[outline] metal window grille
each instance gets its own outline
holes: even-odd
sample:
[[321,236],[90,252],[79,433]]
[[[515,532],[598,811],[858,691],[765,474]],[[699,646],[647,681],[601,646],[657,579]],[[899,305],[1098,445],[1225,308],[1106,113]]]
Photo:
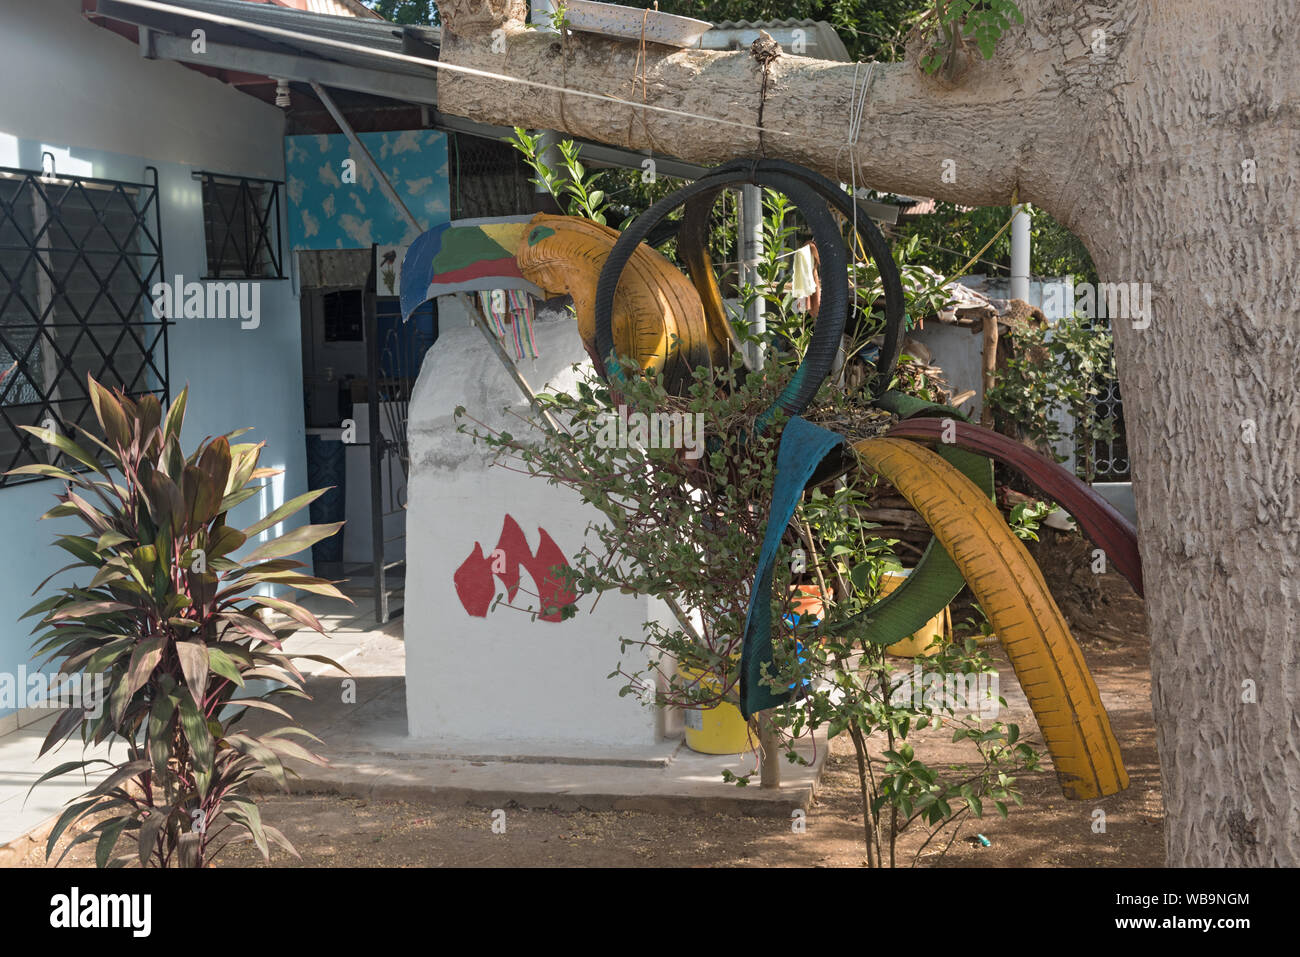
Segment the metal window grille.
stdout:
[[451,195],[453,219],[511,215],[533,208],[533,188],[529,181],[531,174],[517,150],[503,142],[450,132]]
[[[1125,482],[1131,479],[1131,466],[1125,428],[1123,404],[1118,381],[1113,379],[1107,383],[1099,383],[1102,387],[1093,405],[1093,414],[1097,419],[1102,420],[1113,417],[1115,422],[1115,436],[1111,441],[1097,441],[1091,450],[1096,482]],[[1099,316],[1090,322],[1091,327],[1100,331],[1111,333],[1111,320],[1104,316]],[[1083,461],[1087,450],[1081,447],[1075,449],[1076,461]],[[1103,300],[1099,305],[1103,312],[1106,306]]]
[[1123,405],[1118,381],[1110,381],[1097,398],[1094,407],[1094,414],[1101,419],[1115,416],[1115,438],[1108,442],[1098,442],[1094,448],[1096,480],[1106,482],[1120,482],[1129,481],[1131,477],[1131,467],[1125,429]]
[[208,172],[197,172],[202,184],[204,225],[207,257],[207,279],[284,279],[280,231],[282,182],[278,181],[224,175]]
[[[0,373],[9,370],[0,386],[0,471],[51,460],[46,446],[19,426],[54,427],[75,437],[73,426],[92,428],[94,415],[87,390],[86,374],[135,398],[150,393],[168,402],[167,320],[154,317],[149,289],[164,276],[156,169],[151,183],[137,183],[0,168]],[[0,475],[0,487],[31,481],[36,477]]]

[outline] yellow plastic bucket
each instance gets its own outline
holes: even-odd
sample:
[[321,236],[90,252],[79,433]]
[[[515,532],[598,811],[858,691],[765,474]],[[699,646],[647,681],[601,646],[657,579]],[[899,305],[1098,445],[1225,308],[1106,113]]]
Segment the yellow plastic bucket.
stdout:
[[[946,606],[942,612],[929,620],[924,626],[909,637],[887,646],[886,653],[896,657],[912,658],[921,657],[933,657],[941,650],[942,644],[950,639],[950,615]],[[905,581],[909,570],[902,572],[886,572],[882,575],[880,597],[890,594]],[[941,641],[936,641],[934,636],[940,636]]]
[[[685,728],[685,742],[690,749],[699,753],[720,755],[742,753],[752,750],[748,724],[737,706],[729,702],[721,702],[709,708],[683,709]],[[700,682],[706,689],[717,690],[719,684],[716,676],[679,664],[678,673],[690,683]]]

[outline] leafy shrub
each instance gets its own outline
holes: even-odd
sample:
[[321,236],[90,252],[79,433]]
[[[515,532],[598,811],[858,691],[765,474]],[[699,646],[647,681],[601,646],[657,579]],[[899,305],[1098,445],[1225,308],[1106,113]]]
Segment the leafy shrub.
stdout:
[[[85,569],[92,575],[85,584],[61,587],[21,617],[40,615],[35,656],[58,662],[60,672],[101,679],[106,699],[62,711],[41,747],[41,754],[79,734],[84,747],[110,742],[113,757],[64,762],[36,782],[106,766],[109,774],[67,806],[48,838],[47,857],[70,825],[88,818],[96,820],[66,847],[96,840],[96,865],[204,866],[232,841],[251,839],[267,859],[271,841],[296,854],[280,830],[264,824],[247,788],[251,779],[265,773],[287,788],[286,757],[324,763],[296,738],[319,739],[291,724],[256,737],[240,729],[250,707],[292,719],[276,700],[306,696],[293,657],[282,652],[282,640],[302,626],[322,631],[316,616],[293,602],[248,592],[269,583],[342,599],[334,585],[303,573],[304,563],[287,558],[336,532],[341,524],[298,527],[237,559],[232,555],[254,537],[287,519],[327,490],[297,496],[242,531],[228,524],[229,511],[261,490],[257,481],[279,473],[257,466],[263,444],[230,444],[241,432],[206,440],[187,458],[179,447],[187,390],[164,412],[153,395],[132,400],[87,378],[102,438],[81,430],[96,453],[53,430],[27,429],[76,465],[28,465],[10,472],[56,478],[68,484],[45,518],[77,518],[86,528],[81,534],[60,534],[54,542],[76,560],[56,573]],[[290,623],[272,629],[259,614],[267,608],[288,617]],[[134,847],[115,858],[114,851],[124,839]],[[273,687],[256,694],[254,680]]]

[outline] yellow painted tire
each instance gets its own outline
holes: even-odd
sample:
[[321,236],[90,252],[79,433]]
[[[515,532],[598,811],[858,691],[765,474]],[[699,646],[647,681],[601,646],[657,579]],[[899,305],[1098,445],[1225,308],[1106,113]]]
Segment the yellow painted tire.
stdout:
[[714,367],[729,368],[731,354],[741,352],[741,344],[728,319],[713,269],[708,247],[710,228],[710,217],[715,197],[710,193],[686,202],[678,234],[678,253],[687,267],[691,281],[701,300],[708,334],[708,347]]
[[[658,252],[642,243],[633,253],[616,294],[612,324],[616,350],[620,356],[632,356],[646,374],[662,371],[668,391],[680,394],[691,380],[691,368],[710,364],[709,335],[700,298],[690,280]],[[617,230],[580,217],[539,214],[533,218],[515,254],[522,275],[552,295],[569,294],[573,298],[580,335],[590,354],[595,357],[595,294],[601,270],[620,234]]]
[[929,449],[907,440],[881,438],[864,440],[853,445],[864,468],[877,473],[897,489],[922,516],[964,576],[1006,650],[1042,732],[1065,796],[1075,799],[1093,799],[1126,789],[1129,781],[1110,722],[1083,656],[1033,559],[990,500],[960,472]]

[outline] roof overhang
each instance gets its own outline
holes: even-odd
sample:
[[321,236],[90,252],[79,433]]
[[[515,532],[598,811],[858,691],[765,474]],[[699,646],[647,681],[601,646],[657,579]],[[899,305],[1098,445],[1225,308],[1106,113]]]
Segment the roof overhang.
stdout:
[[[143,57],[179,62],[271,103],[281,83],[290,84],[295,132],[328,132],[336,128],[325,105],[313,94],[313,84],[335,91],[338,108],[358,131],[430,127],[499,140],[511,130],[437,112],[436,62],[442,35],[438,27],[398,25],[385,20],[333,16],[241,0],[82,0],[88,18],[137,42]],[[798,29],[810,55],[848,58],[830,25],[813,21],[785,21],[727,24],[705,35],[724,48],[764,29],[791,45]],[[669,156],[579,140],[585,158],[594,164],[640,169],[646,157],[654,157],[658,172],[671,178],[698,179],[707,168]],[[865,202],[873,218],[892,223],[897,221],[897,207]],[[192,35],[197,28],[205,32],[205,48],[198,52]]]

